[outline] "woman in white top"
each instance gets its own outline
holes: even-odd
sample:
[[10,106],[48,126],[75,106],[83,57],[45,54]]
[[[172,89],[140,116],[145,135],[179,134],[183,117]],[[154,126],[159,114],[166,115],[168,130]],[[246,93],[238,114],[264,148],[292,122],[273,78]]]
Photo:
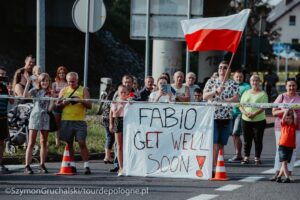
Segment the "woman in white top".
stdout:
[[[151,93],[149,97],[149,101],[154,102],[173,102],[174,100],[174,96],[172,92],[171,93],[171,89],[170,85],[168,85],[168,82],[166,78],[162,76],[158,78],[157,83],[157,88],[159,89]],[[167,86],[166,88],[167,84],[169,87],[169,91],[165,89],[167,88]]]

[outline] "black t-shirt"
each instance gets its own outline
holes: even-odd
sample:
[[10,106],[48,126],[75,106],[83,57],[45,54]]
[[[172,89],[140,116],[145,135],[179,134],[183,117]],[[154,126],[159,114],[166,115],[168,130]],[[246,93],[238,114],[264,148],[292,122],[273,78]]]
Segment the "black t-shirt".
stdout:
[[148,101],[149,97],[151,93],[150,89],[149,91],[145,86],[140,92],[140,101]]
[[[0,98],[0,116],[7,116],[7,112],[8,100],[7,98]],[[6,85],[5,85],[2,83],[0,83],[0,95],[8,95],[8,91]]]

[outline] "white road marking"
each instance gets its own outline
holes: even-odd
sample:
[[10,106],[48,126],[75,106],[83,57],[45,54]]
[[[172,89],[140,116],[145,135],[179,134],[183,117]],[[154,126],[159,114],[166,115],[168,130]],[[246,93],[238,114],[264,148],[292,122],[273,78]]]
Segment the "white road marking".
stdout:
[[[16,170],[25,168],[25,165],[5,165],[5,167],[6,167],[10,170]],[[35,164],[37,165],[29,165],[32,167],[36,167],[39,165]]]
[[237,189],[241,187],[243,187],[243,185],[237,185],[230,184],[226,185],[216,189],[216,191],[232,191]]
[[186,200],[210,200],[219,196],[220,195],[210,194],[202,194],[197,196],[196,196],[189,199]]
[[239,182],[255,182],[259,180],[265,178],[263,177],[257,177],[253,176],[251,177],[247,177],[243,179],[239,180]]
[[263,174],[274,174],[275,172],[274,168],[271,168],[271,169],[261,172]]

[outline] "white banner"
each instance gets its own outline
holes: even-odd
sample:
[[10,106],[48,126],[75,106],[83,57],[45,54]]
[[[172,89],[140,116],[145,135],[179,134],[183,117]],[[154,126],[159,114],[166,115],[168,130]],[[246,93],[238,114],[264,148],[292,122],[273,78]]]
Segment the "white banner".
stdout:
[[140,103],[133,103],[126,106],[125,110],[123,136],[123,171],[125,175],[138,176],[161,177],[184,178],[203,179],[207,179],[211,178],[212,167],[213,137],[213,124],[214,106],[203,106],[155,103],[150,104]]

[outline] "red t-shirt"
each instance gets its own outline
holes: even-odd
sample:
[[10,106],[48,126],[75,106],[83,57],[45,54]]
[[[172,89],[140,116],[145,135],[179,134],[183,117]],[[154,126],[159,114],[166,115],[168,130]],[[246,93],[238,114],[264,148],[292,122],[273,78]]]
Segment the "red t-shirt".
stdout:
[[297,125],[293,124],[282,123],[281,121],[281,132],[279,141],[279,145],[291,148],[296,148],[296,143],[295,145],[296,137],[296,133]]

